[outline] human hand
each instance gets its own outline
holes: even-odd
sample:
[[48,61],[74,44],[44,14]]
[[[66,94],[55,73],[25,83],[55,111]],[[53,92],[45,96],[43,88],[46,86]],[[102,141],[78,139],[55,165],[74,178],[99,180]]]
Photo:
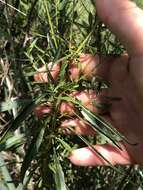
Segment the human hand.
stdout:
[[[117,102],[113,102],[111,107],[109,111],[108,119],[112,124],[116,128],[123,134],[131,141],[137,143],[136,147],[122,142],[123,151],[118,150],[114,147],[108,144],[102,145],[95,145],[96,149],[107,159],[113,164],[132,164],[137,163],[139,164],[143,162],[143,156],[142,152],[143,148],[143,119],[142,115],[143,109],[143,46],[143,11],[140,9],[133,3],[128,0],[109,0],[96,0],[96,5],[98,14],[102,20],[109,28],[121,41],[126,48],[129,55],[124,55],[120,57],[101,58],[102,62],[107,63],[108,67],[104,68],[105,78],[109,81],[111,85],[108,91],[109,96],[117,96],[121,97],[121,101]],[[87,166],[88,165],[107,165],[107,163],[97,155],[89,148],[80,148],[82,149],[75,150],[70,157],[70,159],[74,164],[79,165]]]
[[[94,61],[97,62],[100,60],[102,66],[96,69],[96,74],[100,75],[109,81],[111,87],[107,90],[108,96],[115,97],[121,97],[121,101],[113,102],[111,107],[107,115],[106,114],[106,119],[130,141],[138,144],[135,146],[131,145],[121,142],[122,150],[116,148],[109,144],[99,145],[95,145],[95,147],[108,161],[114,165],[117,164],[131,164],[138,163],[138,164],[143,162],[143,157],[142,153],[143,147],[143,131],[142,126],[143,120],[142,113],[143,109],[142,105],[143,101],[143,67],[142,63],[143,59],[143,21],[143,11],[136,7],[136,5],[128,0],[121,1],[119,0],[96,0],[96,5],[98,14],[102,20],[109,28],[121,41],[127,50],[128,54],[117,57],[112,56],[108,57],[101,57],[95,56]],[[81,165],[85,166],[92,165],[109,165],[104,159],[102,159],[94,152],[88,147],[85,148],[81,148],[73,151],[70,157],[71,162],[77,165]],[[87,135],[92,133],[91,129],[83,123],[82,123],[77,120],[71,120],[63,124],[67,126],[71,124],[77,126],[75,125],[79,124],[77,131],[78,134],[79,130],[82,134]],[[75,97],[82,100],[87,105],[90,100],[88,100],[89,94],[88,94],[82,92]],[[75,68],[74,71],[75,77],[78,72]],[[68,109],[64,105],[61,111]],[[45,81],[44,76],[41,75],[43,79],[39,79]],[[68,110],[72,109],[71,108],[70,104]],[[49,113],[49,109],[48,112],[45,108],[45,112]],[[53,77],[55,77],[53,69]],[[93,95],[90,94],[92,100]],[[89,75],[89,69],[88,72]]]

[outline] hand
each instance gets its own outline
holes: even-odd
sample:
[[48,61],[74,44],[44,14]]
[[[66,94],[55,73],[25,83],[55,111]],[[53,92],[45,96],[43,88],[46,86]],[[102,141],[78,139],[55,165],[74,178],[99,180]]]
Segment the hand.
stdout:
[[[91,61],[83,65],[83,69],[81,66],[81,73],[90,78],[90,71],[94,72],[108,80],[110,84],[110,87],[107,92],[110,97],[121,97],[121,101],[112,102],[112,105],[107,114],[106,119],[130,141],[130,142],[138,144],[135,146],[121,142],[122,151],[109,144],[99,145],[95,145],[95,147],[108,161],[114,165],[117,164],[128,164],[143,163],[143,156],[142,152],[143,148],[143,119],[142,115],[143,111],[143,11],[137,7],[135,4],[128,0],[96,0],[96,5],[98,14],[102,20],[109,28],[121,41],[126,48],[128,53],[119,57],[112,56],[108,57],[99,57],[96,55],[95,57],[88,55],[81,57],[81,60],[89,60]],[[70,157],[71,162],[77,165],[81,165],[85,166],[92,165],[109,165],[106,161],[100,157],[88,147],[84,147],[73,151]],[[75,120],[65,121],[63,124],[64,127],[71,125],[76,126],[76,132],[86,135],[92,134],[93,132],[90,127],[83,122],[77,119]],[[95,99],[95,93],[91,92],[81,92],[74,95],[87,107],[93,111],[97,112],[98,110],[93,110],[93,107],[90,102],[93,96]],[[69,104],[68,105],[63,103],[60,111],[70,113],[72,108],[74,111],[73,105]],[[43,107],[39,107],[37,113],[41,115],[45,113],[50,113],[51,108],[45,106]],[[35,75],[35,80],[43,82],[47,80],[47,74],[41,74],[43,73]],[[80,73],[74,64],[71,70],[73,79],[75,79]],[[50,72],[54,79],[55,79],[60,69],[58,65]],[[100,59],[101,66],[97,69],[93,69],[93,65],[98,63]],[[43,69],[38,71],[45,71],[45,68],[41,68]],[[91,107],[87,106],[91,105]]]
[[[129,55],[124,55],[120,57],[101,58],[102,62],[107,63],[108,67],[104,68],[105,78],[110,82],[111,86],[108,92],[110,96],[117,96],[122,98],[122,100],[118,102],[113,102],[111,109],[109,111],[108,119],[112,124],[115,127],[122,133],[132,142],[137,143],[136,146],[129,145],[121,142],[124,151],[119,151],[114,147],[108,144],[104,145],[95,145],[96,149],[107,159],[113,164],[126,164],[143,163],[143,116],[142,117],[143,109],[143,11],[140,9],[133,3],[128,0],[96,0],[96,5],[98,14],[102,20],[109,28],[121,41],[126,48]],[[71,162],[77,165],[81,165],[85,166],[90,165],[107,165],[106,161],[103,160],[97,155],[88,148],[82,148],[74,151],[70,157]]]

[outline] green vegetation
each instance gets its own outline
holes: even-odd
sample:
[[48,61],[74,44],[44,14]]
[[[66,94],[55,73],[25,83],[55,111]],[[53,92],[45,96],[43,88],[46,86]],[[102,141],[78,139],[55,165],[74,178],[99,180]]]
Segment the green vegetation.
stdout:
[[[77,81],[72,81],[69,77],[68,69],[70,61],[74,59],[78,60],[80,53],[103,54],[120,54],[125,51],[118,40],[105,26],[98,17],[92,0],[8,0],[6,1],[0,0],[0,100],[0,152],[0,189],[5,190],[68,190],[105,190],[129,190],[143,188],[143,171],[141,166],[107,167],[78,167],[71,164],[67,158],[69,154],[73,149],[87,145],[92,146],[93,143],[102,143],[102,141],[109,140],[116,146],[118,146],[118,138],[124,138],[119,132],[113,131],[112,127],[100,119],[98,115],[94,115],[82,106],[79,101],[73,100],[66,95],[81,88],[81,82],[87,83],[92,87],[91,81],[86,81],[82,78]],[[68,102],[74,102],[79,110],[79,117],[85,116],[85,117],[99,133],[98,139],[92,137],[86,138],[80,135],[70,136],[66,136],[59,127],[61,120],[67,117],[59,114],[59,106],[62,99]],[[41,119],[36,116],[33,112],[37,105],[42,104],[46,104],[47,102],[53,105],[52,113]],[[49,82],[46,83],[34,82],[34,75],[43,64],[47,69]],[[62,62],[59,77],[55,81],[48,70],[48,65],[51,61],[54,65]],[[139,5],[143,6],[142,0],[138,1]],[[103,127],[103,133],[99,128]]]

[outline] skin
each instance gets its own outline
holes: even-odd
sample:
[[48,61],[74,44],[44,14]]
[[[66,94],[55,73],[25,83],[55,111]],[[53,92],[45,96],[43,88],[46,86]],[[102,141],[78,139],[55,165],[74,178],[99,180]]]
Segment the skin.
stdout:
[[[101,61],[104,62],[105,67],[101,68],[103,69],[104,77],[110,82],[111,86],[108,91],[109,96],[115,96],[123,98],[118,102],[113,102],[106,119],[111,122],[114,127],[115,127],[121,132],[132,142],[138,144],[135,146],[131,145],[121,142],[121,145],[123,148],[122,152],[109,144],[101,145],[95,145],[95,148],[113,164],[139,164],[143,163],[143,119],[142,115],[143,111],[143,47],[143,11],[136,6],[135,4],[128,0],[96,0],[96,6],[98,14],[101,19],[105,24],[120,40],[125,47],[128,54],[120,57],[100,57]],[[102,159],[96,154],[88,147],[74,150],[70,157],[71,162],[77,165],[87,166],[92,165],[108,165],[108,163]]]
[[[114,165],[119,164],[143,164],[143,119],[142,115],[143,111],[143,44],[143,11],[136,6],[135,4],[128,0],[96,0],[96,6],[98,14],[100,18],[105,24],[120,40],[126,49],[128,54],[116,57],[112,56],[107,57],[103,57],[96,55],[95,58],[99,62],[100,60],[101,66],[96,70],[96,74],[108,80],[110,84],[110,88],[106,92],[107,95],[115,97],[120,97],[122,100],[112,102],[112,105],[107,114],[102,116],[107,120],[118,130],[131,142],[137,145],[131,145],[121,142],[122,150],[116,148],[109,144],[99,145],[95,145],[95,147],[108,161]],[[69,158],[73,164],[78,165],[84,166],[103,165],[109,165],[104,159],[102,159],[94,152],[89,147],[79,148],[81,149],[74,150]],[[70,119],[69,123],[72,122],[77,128],[76,132],[80,131],[84,135],[91,135],[91,128],[77,120],[71,121]],[[76,68],[74,68],[74,74],[73,79],[76,79],[78,73]],[[68,121],[64,121],[62,128],[68,126]],[[83,128],[83,124],[84,126],[84,131]]]

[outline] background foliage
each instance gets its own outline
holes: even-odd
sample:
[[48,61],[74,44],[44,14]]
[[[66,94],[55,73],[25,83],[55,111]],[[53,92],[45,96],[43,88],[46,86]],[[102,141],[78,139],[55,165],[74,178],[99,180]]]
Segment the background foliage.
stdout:
[[[111,33],[99,19],[96,13],[96,9],[92,0],[30,0],[10,0],[4,1],[0,0],[0,97],[0,132],[1,136],[0,145],[0,189],[5,190],[22,190],[27,189],[32,190],[36,189],[63,190],[69,189],[73,190],[101,190],[108,189],[112,190],[129,189],[143,189],[143,171],[141,166],[128,166],[124,167],[118,166],[120,173],[110,167],[78,167],[71,164],[67,158],[68,154],[73,148],[85,146],[84,142],[76,136],[69,137],[64,135],[59,131],[58,126],[60,122],[60,116],[57,110],[58,103],[61,92],[69,92],[79,87],[77,82],[72,82],[68,83],[64,79],[64,75],[68,66],[69,58],[76,58],[80,52],[96,54],[121,54],[124,50],[117,38]],[[43,84],[34,82],[33,76],[41,65],[51,62],[63,61],[64,63],[57,81]],[[54,104],[55,108],[52,114],[42,119],[38,119],[33,113],[34,108],[39,103],[48,101]],[[136,0],[137,4],[143,8],[142,0]],[[96,139],[89,139],[93,141]]]

